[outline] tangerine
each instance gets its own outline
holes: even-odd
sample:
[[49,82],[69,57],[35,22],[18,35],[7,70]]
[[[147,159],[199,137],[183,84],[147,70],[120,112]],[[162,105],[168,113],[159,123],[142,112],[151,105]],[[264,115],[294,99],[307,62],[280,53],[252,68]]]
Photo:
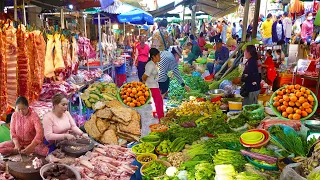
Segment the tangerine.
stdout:
[[145,101],[146,100],[144,96],[140,96],[139,99],[141,101]]
[[305,108],[309,108],[309,106],[310,106],[308,102],[305,102],[301,105]]
[[302,104],[303,103],[305,102],[305,98],[304,97],[300,97],[298,101],[298,102]]
[[141,106],[141,104],[142,103],[138,102],[136,104],[137,107]]
[[145,101],[140,101],[141,105],[144,105],[145,103]]
[[134,97],[136,96],[132,93],[130,93],[130,97]]
[[301,114],[303,112],[299,109],[298,108],[295,112],[297,113],[295,114]]
[[281,111],[286,111],[287,107],[288,106],[282,105],[281,107]]
[[303,87],[300,89],[302,93],[305,93],[306,92],[306,88]]
[[276,102],[273,103],[273,106],[277,107],[280,106],[280,103],[276,101]]
[[294,95],[290,97],[290,99],[292,102],[296,102],[297,101],[297,97]]
[[135,90],[134,88],[132,91],[132,94],[136,94],[137,92],[136,88]]
[[291,101],[289,101],[289,106],[295,106],[295,102]]
[[295,105],[298,107],[302,106],[301,105],[301,103],[297,101],[296,103],[295,101]]
[[289,104],[286,100],[285,102],[284,100],[283,105],[288,106],[289,106]]
[[291,99],[286,95],[284,95],[283,98],[285,101],[289,101]]
[[280,113],[281,110],[281,106],[278,106],[277,109]]
[[277,91],[278,96],[279,95],[283,95],[283,91]]
[[127,97],[126,101],[127,99],[127,102],[131,102],[132,100],[132,98],[131,97]]
[[288,117],[288,113],[286,112],[282,112],[282,116],[286,118]]
[[298,98],[302,96],[302,93],[300,92],[296,92],[296,97],[298,97]]
[[302,118],[303,117],[307,117],[308,115],[309,114],[305,111],[301,111]]
[[312,95],[308,95],[308,99],[307,97],[308,101],[313,102],[314,100],[314,99]]
[[127,100],[124,100],[123,103],[126,104],[127,104]]
[[311,91],[310,90],[306,90],[306,94],[309,95],[311,94]]
[[293,115],[293,119],[296,120],[300,120],[301,116],[302,115],[296,113]]
[[288,107],[287,106],[286,111],[288,114],[292,114],[294,109],[292,107]]
[[310,114],[311,112],[312,114],[312,109],[311,108],[307,108],[306,111],[306,112]]
[[295,87],[296,90],[299,90],[301,88],[299,84],[296,84]]
[[129,88],[128,87],[127,92],[131,93],[133,91],[131,90],[133,89]]
[[293,114],[289,114],[288,117],[288,119],[293,119]]
[[283,99],[280,99],[279,102],[280,103],[282,104],[284,101]]
[[130,107],[135,107],[135,104],[134,103],[130,103]]

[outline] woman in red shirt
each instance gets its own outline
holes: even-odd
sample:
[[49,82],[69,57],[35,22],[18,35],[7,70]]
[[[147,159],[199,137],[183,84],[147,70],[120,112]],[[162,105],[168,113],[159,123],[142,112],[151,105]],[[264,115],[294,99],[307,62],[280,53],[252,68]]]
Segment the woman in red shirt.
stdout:
[[201,32],[199,37],[198,40],[198,44],[200,48],[201,52],[205,51],[204,50],[204,47],[206,44],[205,38],[203,36],[203,32]]
[[142,81],[142,77],[145,72],[145,67],[147,63],[149,57],[149,53],[150,47],[146,44],[145,43],[145,37],[143,36],[141,36],[140,40],[140,44],[137,45],[136,50],[135,63],[138,62],[137,66],[138,74],[138,76],[141,83]]
[[272,86],[275,78],[276,78],[276,72],[273,60],[272,52],[273,51],[269,49],[268,51],[267,49],[266,55],[266,59],[263,65],[261,66],[265,68],[266,68],[267,72],[267,78],[266,80],[269,85]]

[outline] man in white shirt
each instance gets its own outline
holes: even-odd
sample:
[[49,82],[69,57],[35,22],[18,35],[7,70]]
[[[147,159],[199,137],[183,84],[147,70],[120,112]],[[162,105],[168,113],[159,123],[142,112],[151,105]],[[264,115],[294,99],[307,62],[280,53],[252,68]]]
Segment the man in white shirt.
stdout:
[[288,12],[285,12],[283,15],[284,18],[282,22],[284,31],[285,39],[286,44],[288,44],[290,39],[291,39],[292,35],[292,22],[291,18],[288,17]]

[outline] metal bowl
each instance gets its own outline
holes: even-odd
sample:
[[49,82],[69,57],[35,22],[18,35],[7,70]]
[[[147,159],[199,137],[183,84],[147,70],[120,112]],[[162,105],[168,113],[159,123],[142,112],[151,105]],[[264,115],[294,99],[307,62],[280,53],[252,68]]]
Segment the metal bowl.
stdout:
[[305,126],[312,130],[320,130],[320,121],[316,120],[305,120],[304,122]]
[[210,90],[208,93],[210,96],[212,98],[220,96],[224,96],[225,92],[223,89],[213,89],[215,90]]

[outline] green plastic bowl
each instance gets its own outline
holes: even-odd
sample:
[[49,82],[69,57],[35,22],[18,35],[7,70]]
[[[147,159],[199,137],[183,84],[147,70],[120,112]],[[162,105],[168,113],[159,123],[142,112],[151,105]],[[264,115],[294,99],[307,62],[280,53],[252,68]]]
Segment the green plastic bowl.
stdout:
[[140,144],[137,144],[133,146],[132,145],[131,151],[137,155],[139,155],[149,153],[154,153],[155,147],[154,145],[150,143],[145,143],[151,145],[153,147],[152,150],[151,150],[148,152],[140,153],[134,150],[134,147],[140,146],[142,143],[138,143]]
[[147,136],[140,138],[140,142],[144,142],[153,144],[155,146],[159,145],[161,141],[160,140],[160,138],[159,136],[155,135],[148,135],[148,136],[156,138],[158,138],[159,140],[155,141],[148,141],[144,139],[147,137]]
[[259,168],[262,169],[270,171],[275,171],[279,170],[278,166],[276,165],[274,166],[262,164],[259,163],[254,161],[253,159],[248,156],[246,156],[246,158],[250,163]]
[[[123,105],[126,107],[131,108],[133,108],[129,106],[125,104],[124,104],[120,94],[121,90],[123,87],[124,86],[129,83],[125,83],[127,84],[123,84],[118,90],[117,96],[117,100]],[[150,92],[150,88],[148,88],[149,96],[147,100],[146,98],[146,101],[144,105],[137,107],[133,107],[134,109],[138,109],[142,108],[147,105],[148,105],[149,101],[150,102],[152,95],[151,90]]]
[[[270,107],[276,116],[282,119],[286,120],[290,120],[290,119],[283,117],[281,113],[279,112],[275,106],[273,106],[273,98],[277,95],[276,92],[285,88],[286,87],[282,87],[280,88],[272,94],[271,98],[270,99]],[[305,87],[308,90],[310,90],[311,94],[313,97],[315,101],[314,102],[313,111],[306,117],[299,119],[302,120],[306,120],[310,118],[317,110],[318,106],[318,102],[317,98],[313,92],[309,89]]]

